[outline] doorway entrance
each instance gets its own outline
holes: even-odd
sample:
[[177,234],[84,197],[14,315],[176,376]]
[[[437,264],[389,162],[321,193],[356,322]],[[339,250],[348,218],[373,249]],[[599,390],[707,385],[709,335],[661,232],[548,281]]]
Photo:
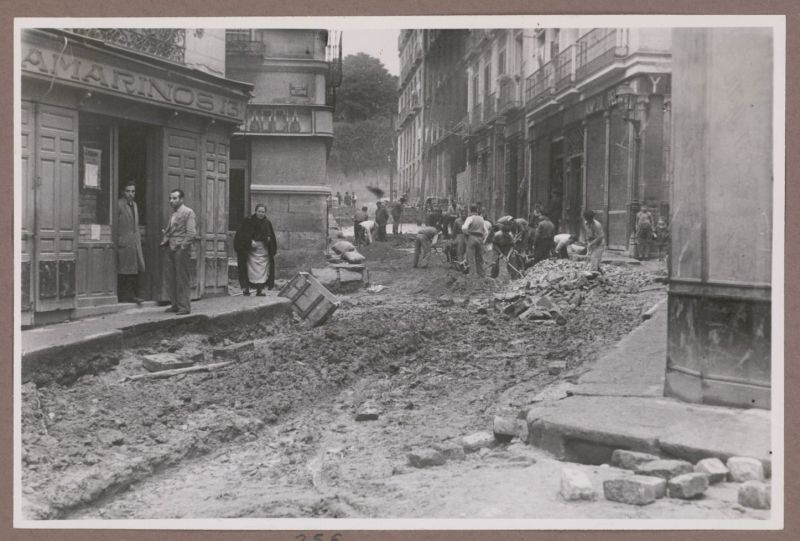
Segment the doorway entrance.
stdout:
[[583,171],[583,155],[578,155],[570,158],[567,163],[566,179],[565,186],[566,188],[564,201],[565,207],[566,232],[572,234],[579,235],[582,227],[583,189],[582,181]]

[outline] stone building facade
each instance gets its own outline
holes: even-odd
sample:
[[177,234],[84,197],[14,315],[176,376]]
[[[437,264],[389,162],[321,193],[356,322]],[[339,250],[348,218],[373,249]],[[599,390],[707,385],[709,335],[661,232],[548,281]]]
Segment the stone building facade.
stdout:
[[21,320],[23,325],[42,324],[124,308],[117,301],[116,245],[113,240],[116,216],[113,210],[126,182],[135,182],[146,271],[139,279],[137,295],[145,299],[167,300],[162,281],[165,256],[160,247],[161,231],[171,215],[167,193],[176,187],[185,191],[185,203],[197,213],[199,239],[192,252],[191,282],[193,299],[228,292],[227,211],[229,180],[229,148],[231,136],[244,119],[251,85],[224,78],[224,31],[212,29],[82,29],[24,29],[21,33],[21,66],[20,103],[21,155],[17,185],[21,198]]
[[229,210],[231,229],[235,229],[244,217],[250,214],[257,203],[265,203],[276,232],[279,247],[277,265],[279,276],[289,277],[296,271],[323,264],[327,240],[327,199],[330,193],[327,177],[327,162],[333,140],[333,115],[335,92],[341,77],[340,35],[323,30],[246,29],[226,31],[226,75],[231,78],[253,84],[253,95],[248,105],[245,120],[233,138],[231,149],[231,190]]

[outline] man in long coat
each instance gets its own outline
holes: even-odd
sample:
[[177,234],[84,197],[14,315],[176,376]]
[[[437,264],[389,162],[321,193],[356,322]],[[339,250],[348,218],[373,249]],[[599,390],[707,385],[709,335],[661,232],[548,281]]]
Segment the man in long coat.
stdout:
[[141,244],[141,239],[139,231],[139,219],[138,208],[135,198],[136,189],[134,183],[129,183],[125,186],[123,197],[119,199],[117,206],[116,227],[114,233],[114,241],[117,248],[118,296],[119,302],[135,302],[139,305],[142,301],[137,294],[138,274],[145,271],[145,266]]

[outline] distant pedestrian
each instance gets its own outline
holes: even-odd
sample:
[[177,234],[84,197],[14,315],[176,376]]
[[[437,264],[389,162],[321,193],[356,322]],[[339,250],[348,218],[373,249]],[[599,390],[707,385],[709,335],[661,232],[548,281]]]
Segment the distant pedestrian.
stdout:
[[485,275],[483,264],[483,240],[486,233],[483,219],[479,214],[477,205],[470,205],[470,216],[467,217],[462,227],[462,231],[466,237],[466,244],[467,258],[471,273],[481,277]]
[[342,196],[340,192],[338,191],[336,192],[337,206],[341,206],[342,202]]
[[467,236],[462,229],[467,217],[467,210],[463,208],[459,210],[459,215],[454,222],[453,230],[455,234],[456,252],[456,258],[459,263],[463,263],[465,257],[466,251]]
[[554,236],[553,240],[555,245],[555,250],[557,255],[559,259],[567,259],[569,256],[568,251],[568,247],[574,243],[578,240],[576,235],[572,235],[567,233],[562,233]]
[[366,245],[367,241],[364,229],[361,224],[369,219],[366,206],[363,206],[362,208],[356,211],[353,217],[354,225],[354,237],[356,246]]
[[376,207],[375,221],[377,225],[377,241],[386,241],[386,226],[389,220],[389,213],[385,206],[383,205],[381,201],[376,202],[377,209]]
[[663,260],[669,253],[670,233],[669,227],[666,222],[663,216],[658,218],[655,232],[657,245],[659,252],[659,260]]
[[349,193],[350,192],[345,191],[344,198],[344,203],[346,207],[350,207],[351,205],[351,197]]
[[172,209],[172,214],[166,228],[161,230],[163,235],[161,245],[166,249],[167,261],[165,279],[171,305],[166,311],[184,315],[190,313],[190,274],[189,267],[191,260],[191,249],[197,237],[196,220],[194,211],[184,204],[184,192],[179,189],[172,189],[169,194],[169,203]]
[[438,239],[439,231],[437,228],[430,226],[423,226],[418,232],[415,239],[415,243],[413,267],[417,268],[418,266],[423,268],[427,267],[430,258],[432,245],[435,245]]
[[264,296],[263,288],[273,289],[275,278],[275,263],[274,259],[277,249],[277,242],[271,222],[266,218],[266,207],[262,204],[257,204],[254,210],[254,214],[245,219],[234,237],[234,247],[237,253],[237,261],[240,285],[244,296],[249,296],[251,287],[256,288],[256,296]]
[[601,223],[595,218],[595,214],[593,210],[588,210],[583,213],[585,234],[587,245],[587,251],[589,258],[589,266],[590,270],[602,273],[600,266],[604,249],[604,233]]
[[139,229],[139,217],[138,208],[135,198],[136,188],[133,182],[125,184],[123,197],[119,199],[117,206],[117,213],[116,226],[114,230],[114,239],[117,249],[118,299],[121,303],[129,302],[142,303],[142,299],[138,297],[138,280],[139,274],[145,272],[145,266]]
[[642,205],[641,209],[636,216],[637,255],[640,260],[649,258],[650,253],[650,248],[651,244],[654,239],[654,226],[653,217],[646,205]]
[[552,250],[555,230],[555,226],[547,214],[541,216],[535,230],[533,244],[534,257],[533,262],[534,266],[538,262],[549,258]]
[[400,222],[403,209],[403,205],[402,201],[396,200],[391,204],[390,212],[392,219],[392,226],[393,224],[392,232],[395,237],[400,233]]
[[358,199],[355,193],[354,194],[353,192],[351,201],[351,205],[353,208],[357,208],[357,203]]

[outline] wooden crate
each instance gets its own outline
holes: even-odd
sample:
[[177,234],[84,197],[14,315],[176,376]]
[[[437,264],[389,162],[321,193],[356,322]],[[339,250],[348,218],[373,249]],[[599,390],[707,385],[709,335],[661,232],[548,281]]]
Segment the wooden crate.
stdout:
[[294,310],[308,325],[313,327],[323,324],[339,306],[338,299],[315,278],[306,272],[300,272],[280,290],[279,296],[290,299]]

